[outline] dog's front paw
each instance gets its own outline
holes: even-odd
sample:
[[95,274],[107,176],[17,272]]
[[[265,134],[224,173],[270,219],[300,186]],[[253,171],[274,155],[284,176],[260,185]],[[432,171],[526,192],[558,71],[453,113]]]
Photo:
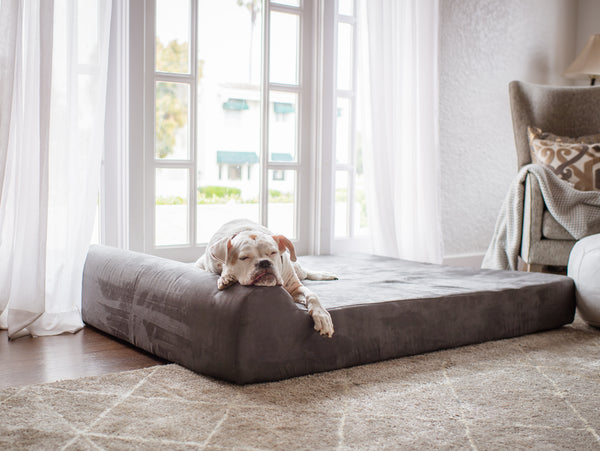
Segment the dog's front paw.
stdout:
[[319,332],[322,336],[332,337],[334,330],[332,320],[330,315],[328,311],[322,308],[318,308],[309,312],[313,318],[314,324],[314,329]]
[[218,280],[218,290],[222,290],[236,283],[237,280],[233,277],[229,275],[222,275]]
[[337,280],[339,279],[338,276],[332,273],[326,272],[321,272],[322,280]]

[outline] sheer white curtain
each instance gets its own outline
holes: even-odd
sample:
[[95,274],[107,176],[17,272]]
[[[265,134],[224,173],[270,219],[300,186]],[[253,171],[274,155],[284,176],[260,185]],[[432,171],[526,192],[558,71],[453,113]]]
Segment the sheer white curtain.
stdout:
[[78,331],[82,326],[80,309],[82,270],[93,227],[97,200],[103,142],[110,22],[112,2],[103,0],[0,0],[0,23],[3,31],[0,37],[0,60],[2,64],[0,94],[0,223],[0,327],[7,328],[10,339],[25,335],[46,335]]
[[438,263],[442,260],[442,252],[438,134],[438,0],[363,0],[361,18],[362,31],[361,54],[362,103],[365,133],[363,144],[368,184],[369,227],[371,232],[374,253],[419,261]]

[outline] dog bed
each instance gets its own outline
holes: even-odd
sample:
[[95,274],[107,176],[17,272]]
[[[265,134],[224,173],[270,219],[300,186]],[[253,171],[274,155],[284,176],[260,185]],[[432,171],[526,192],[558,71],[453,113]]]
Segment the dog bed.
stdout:
[[85,323],[169,361],[174,362],[200,373],[240,384],[270,381],[480,342],[511,337],[559,327],[572,321],[575,313],[575,293],[573,281],[568,277],[546,274],[472,269],[419,263],[367,255],[300,257],[303,267],[337,273],[337,281],[305,282],[319,297],[332,316],[335,332],[332,338],[321,337],[313,328],[313,322],[303,306],[294,304],[289,294],[280,287],[247,287],[237,284],[223,291],[217,290],[217,276],[186,264],[153,256],[96,245],[89,249],[83,276],[82,312]]

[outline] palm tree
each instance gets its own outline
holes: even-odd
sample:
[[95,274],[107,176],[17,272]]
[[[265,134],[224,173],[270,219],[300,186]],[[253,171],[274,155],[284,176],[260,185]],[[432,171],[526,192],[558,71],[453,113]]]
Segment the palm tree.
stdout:
[[260,7],[262,2],[261,0],[237,0],[237,4],[242,7],[246,7],[250,14],[251,22],[250,39],[249,43],[250,47],[249,56],[249,77],[248,79],[250,83],[252,82],[253,54],[253,36],[257,18],[260,11]]

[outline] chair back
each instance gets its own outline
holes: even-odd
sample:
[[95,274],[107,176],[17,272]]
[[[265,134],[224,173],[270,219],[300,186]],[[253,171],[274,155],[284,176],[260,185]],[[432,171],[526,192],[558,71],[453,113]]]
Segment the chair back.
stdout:
[[542,131],[562,136],[575,137],[593,134],[600,134],[600,86],[573,87],[541,85],[512,80],[509,84],[509,94],[512,116],[514,134],[517,152],[518,168],[531,163],[531,158],[527,132],[527,126],[539,127]]

